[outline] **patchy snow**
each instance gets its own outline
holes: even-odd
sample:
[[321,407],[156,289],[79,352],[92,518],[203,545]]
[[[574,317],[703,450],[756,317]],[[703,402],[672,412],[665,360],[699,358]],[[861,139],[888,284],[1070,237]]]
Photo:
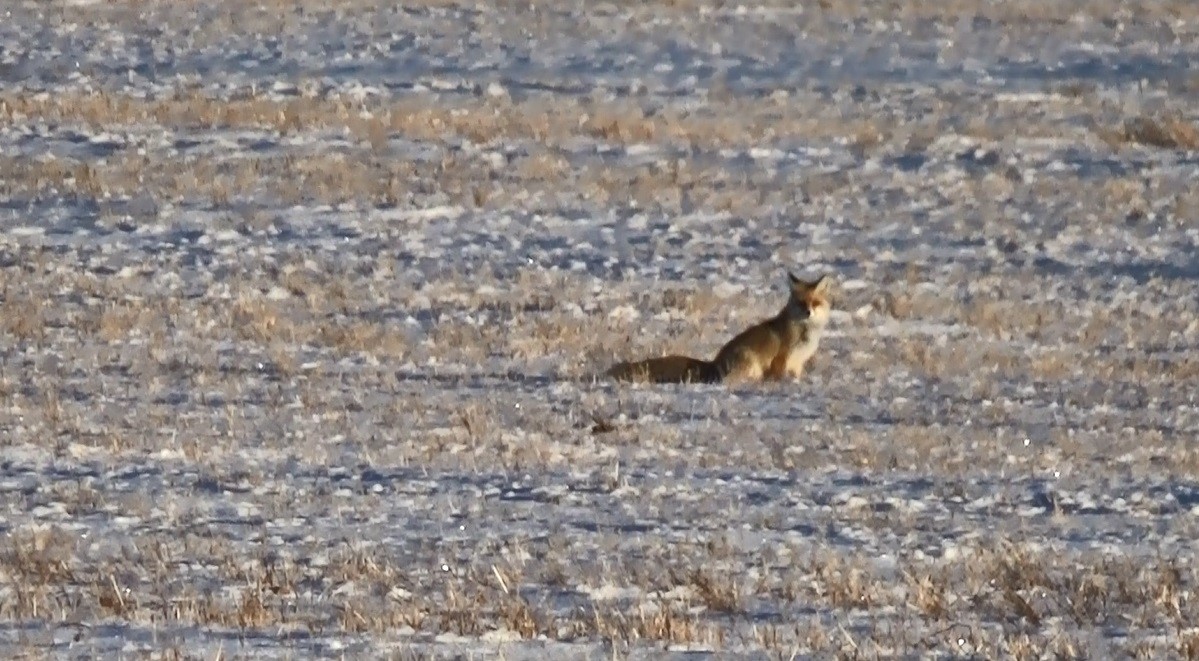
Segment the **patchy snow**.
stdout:
[[[245,3],[67,3],[14,3],[0,22],[0,340],[0,615],[0,648],[10,655],[485,656],[524,658],[890,654],[952,656],[1176,654],[1194,645],[1196,567],[1199,302],[1196,151],[1137,143],[1119,133],[1131,117],[1194,107],[1195,28],[1163,16],[1026,21],[980,5],[977,17],[846,15],[848,8],[750,7],[394,5],[349,0],[276,9]],[[593,377],[615,360],[677,352],[708,356],[734,333],[778,309],[786,270],[833,275],[835,310],[815,362],[797,384],[622,386]]]

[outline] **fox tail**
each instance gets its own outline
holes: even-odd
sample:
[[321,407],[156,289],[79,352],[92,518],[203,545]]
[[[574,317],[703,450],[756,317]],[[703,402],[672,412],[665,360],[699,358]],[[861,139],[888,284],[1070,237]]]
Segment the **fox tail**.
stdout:
[[681,355],[672,355],[637,361],[617,363],[607,370],[606,375],[620,381],[663,383],[712,383],[720,381],[718,371],[712,362]]

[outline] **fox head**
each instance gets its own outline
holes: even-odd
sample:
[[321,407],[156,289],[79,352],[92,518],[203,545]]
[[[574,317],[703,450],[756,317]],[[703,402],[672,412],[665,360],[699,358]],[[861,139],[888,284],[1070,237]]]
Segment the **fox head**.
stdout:
[[788,282],[790,290],[790,296],[787,306],[787,315],[796,320],[803,320],[815,325],[822,326],[828,321],[831,307],[827,292],[830,280],[825,274],[812,281],[803,280],[788,272]]

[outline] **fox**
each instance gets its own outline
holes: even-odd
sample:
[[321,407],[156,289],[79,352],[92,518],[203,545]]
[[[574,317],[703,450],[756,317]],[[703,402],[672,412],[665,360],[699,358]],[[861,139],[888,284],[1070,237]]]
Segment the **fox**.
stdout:
[[787,271],[789,298],[778,314],[746,329],[727,342],[710,361],[683,355],[672,355],[614,364],[604,373],[617,381],[663,383],[737,383],[780,380],[787,376],[799,380],[805,367],[816,351],[823,331],[829,319],[831,308],[828,292],[830,278],[825,274],[812,281],[802,279]]

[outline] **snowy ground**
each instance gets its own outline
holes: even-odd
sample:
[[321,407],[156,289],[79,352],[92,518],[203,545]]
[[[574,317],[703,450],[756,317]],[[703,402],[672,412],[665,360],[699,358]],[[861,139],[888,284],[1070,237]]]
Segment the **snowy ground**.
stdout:
[[[28,1],[0,9],[0,649],[5,656],[479,655],[509,658],[662,657],[669,651],[762,656],[1199,656],[1196,542],[1199,538],[1199,151],[1198,7],[1189,2],[987,1],[716,4],[708,0],[629,3],[101,2]],[[835,278],[835,318],[819,355],[803,382],[742,387],[617,385],[591,378],[614,360],[678,351],[703,355],[782,304],[784,269]]]

